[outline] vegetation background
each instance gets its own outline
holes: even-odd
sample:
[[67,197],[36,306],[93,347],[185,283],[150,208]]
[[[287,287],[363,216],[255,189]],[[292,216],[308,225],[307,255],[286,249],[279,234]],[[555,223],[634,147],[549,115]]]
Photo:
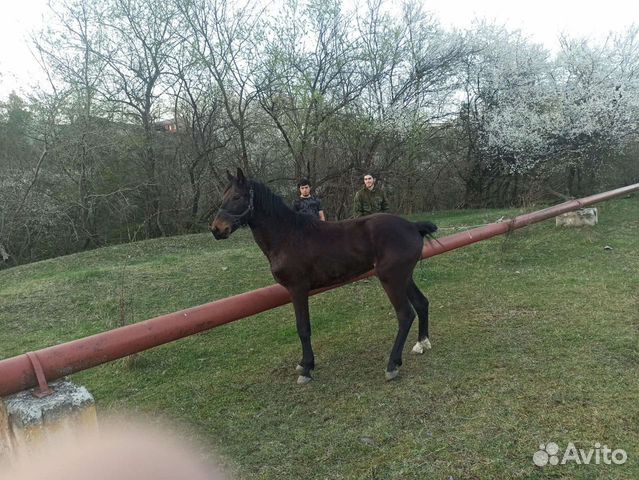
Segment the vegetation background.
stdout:
[[612,35],[603,43],[563,37],[560,52],[552,54],[519,32],[481,21],[468,31],[446,32],[418,0],[396,5],[384,0],[372,0],[348,11],[338,0],[288,0],[263,7],[220,0],[69,0],[52,3],[45,29],[34,34],[32,46],[50,83],[41,90],[0,100],[0,268],[111,244],[202,231],[217,206],[225,183],[224,170],[237,166],[267,182],[277,192],[292,200],[299,177],[310,178],[330,220],[347,217],[363,173],[375,172],[398,214],[456,208],[525,206],[588,193],[639,181],[637,126],[639,115],[639,41],[637,25]]

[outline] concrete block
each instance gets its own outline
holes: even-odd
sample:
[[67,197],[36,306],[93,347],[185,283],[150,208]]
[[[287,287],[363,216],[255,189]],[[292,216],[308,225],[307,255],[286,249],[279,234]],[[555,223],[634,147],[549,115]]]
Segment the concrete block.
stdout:
[[560,215],[556,217],[556,226],[572,227],[593,226],[598,223],[598,213],[597,208],[584,208],[582,209]]
[[67,381],[60,381],[49,384],[55,393],[42,398],[34,397],[31,389],[0,399],[0,463],[15,461],[26,457],[36,449],[53,444],[63,438],[79,438],[86,434],[97,432],[97,417],[94,399],[85,387],[79,386]]

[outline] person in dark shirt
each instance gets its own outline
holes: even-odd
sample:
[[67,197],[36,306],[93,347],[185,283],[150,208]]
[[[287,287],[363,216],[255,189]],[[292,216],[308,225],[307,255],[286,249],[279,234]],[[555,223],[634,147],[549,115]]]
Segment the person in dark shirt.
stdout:
[[325,222],[325,216],[322,208],[320,199],[312,195],[311,194],[311,189],[310,182],[306,179],[302,179],[298,184],[298,189],[300,196],[293,203],[293,211],[311,215],[312,215]]

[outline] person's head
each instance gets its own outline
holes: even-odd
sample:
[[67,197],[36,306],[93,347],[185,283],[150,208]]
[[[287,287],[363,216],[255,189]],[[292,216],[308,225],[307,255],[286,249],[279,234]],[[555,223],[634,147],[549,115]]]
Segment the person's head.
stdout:
[[371,189],[374,187],[375,183],[375,178],[372,174],[368,173],[366,173],[363,178],[366,188]]
[[307,179],[303,179],[298,182],[298,189],[301,196],[304,197],[310,196],[311,188],[310,183]]

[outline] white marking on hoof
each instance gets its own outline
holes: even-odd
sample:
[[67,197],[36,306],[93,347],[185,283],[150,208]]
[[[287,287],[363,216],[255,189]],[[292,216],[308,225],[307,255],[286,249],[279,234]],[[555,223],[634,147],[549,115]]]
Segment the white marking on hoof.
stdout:
[[297,380],[297,384],[301,385],[306,384],[312,381],[312,377],[308,377],[301,375],[299,375]]
[[295,368],[296,372],[300,374],[304,373],[304,369],[299,363]]
[[399,369],[397,369],[390,372],[388,371],[385,372],[385,376],[387,381],[390,381],[398,377],[399,373]]
[[417,354],[423,354],[425,349],[429,349],[433,348],[428,338],[426,338],[422,341],[418,341],[412,349],[412,353]]

